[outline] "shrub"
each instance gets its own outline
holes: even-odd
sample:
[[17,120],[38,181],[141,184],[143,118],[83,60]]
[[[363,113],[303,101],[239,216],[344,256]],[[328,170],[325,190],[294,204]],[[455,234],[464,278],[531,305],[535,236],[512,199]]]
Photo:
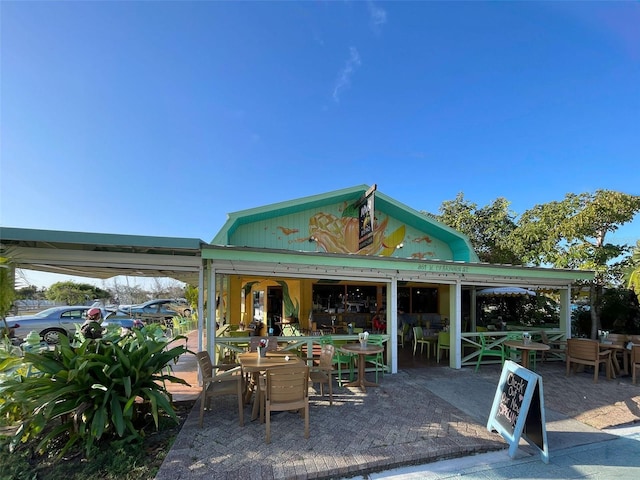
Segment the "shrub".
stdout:
[[24,359],[38,373],[27,377],[19,376],[10,377],[0,385],[0,416],[6,420],[18,422],[19,427],[11,442],[12,449],[20,442],[38,440],[37,450],[43,452],[53,440],[66,442],[60,452],[62,456],[71,446],[81,443],[88,455],[101,439],[107,438],[125,444],[142,440],[144,425],[152,419],[157,430],[159,414],[164,412],[177,421],[165,382],[187,383],[183,380],[170,374],[169,363],[188,351],[183,345],[170,348],[165,338],[158,336],[156,330],[143,328],[124,335],[111,330],[99,339],[84,339],[80,336],[71,341],[64,335],[54,350],[37,353],[24,353]]

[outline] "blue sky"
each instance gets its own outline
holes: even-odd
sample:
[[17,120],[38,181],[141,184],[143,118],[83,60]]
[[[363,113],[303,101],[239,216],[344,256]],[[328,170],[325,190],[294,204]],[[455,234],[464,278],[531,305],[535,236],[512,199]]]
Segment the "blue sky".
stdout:
[[[565,194],[610,189],[640,195],[640,2],[152,2],[0,2],[1,27],[0,225],[15,227],[201,238],[209,242],[225,222],[227,213],[362,184],[377,184],[380,191],[416,209],[437,213],[439,205],[461,193],[481,207],[504,196],[518,214],[540,203],[564,199]],[[640,217],[610,239],[632,245],[640,236]]]

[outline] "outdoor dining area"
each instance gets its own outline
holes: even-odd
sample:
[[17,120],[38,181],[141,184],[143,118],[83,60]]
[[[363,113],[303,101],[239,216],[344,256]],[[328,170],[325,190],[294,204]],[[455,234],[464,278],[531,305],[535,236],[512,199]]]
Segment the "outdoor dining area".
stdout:
[[[203,423],[205,409],[210,409],[212,399],[221,396],[237,396],[238,423],[244,426],[244,405],[251,405],[251,421],[258,421],[265,424],[265,442],[271,443],[271,417],[277,412],[299,412],[304,428],[304,437],[309,438],[309,387],[317,384],[320,398],[324,399],[326,388],[329,405],[333,405],[333,382],[347,389],[356,389],[366,394],[367,387],[376,387],[385,371],[384,353],[388,335],[371,335],[367,332],[351,335],[318,335],[299,340],[281,336],[268,336],[264,337],[236,334],[223,329],[218,338],[216,364],[207,351],[197,352],[198,365],[202,381],[199,423]],[[366,378],[369,371],[375,380]]]
[[640,367],[640,336],[600,332],[597,340],[585,338],[565,338],[560,332],[540,330],[516,332],[477,332],[473,334],[463,334],[464,355],[463,359],[469,366],[475,357],[475,372],[485,364],[498,363],[503,364],[505,360],[513,360],[530,370],[536,370],[536,365],[547,360],[565,362],[567,376],[583,370],[587,366],[593,368],[593,382],[597,383],[600,373],[604,372],[608,380],[623,376],[632,376],[632,384],[636,384],[637,371]]
[[[311,380],[313,368],[309,368],[308,392],[309,412],[309,438],[305,438],[305,421],[299,407],[279,413],[272,409],[270,421],[270,444],[266,443],[266,403],[264,403],[264,422],[260,421],[260,403],[255,421],[250,420],[254,409],[255,389],[246,404],[246,379],[238,360],[235,367],[242,386],[243,425],[240,426],[238,395],[233,394],[212,398],[211,410],[204,410],[203,423],[199,425],[201,405],[199,401],[166,463],[167,470],[163,478],[176,478],[176,471],[202,472],[218,478],[233,474],[241,477],[273,470],[273,478],[294,478],[300,461],[311,477],[316,472],[338,478],[363,471],[373,466],[422,461],[445,451],[472,453],[505,447],[499,436],[486,431],[486,420],[501,371],[500,358],[486,357],[476,373],[474,363],[459,370],[449,368],[444,350],[439,364],[432,354],[429,360],[418,352],[414,357],[412,343],[405,343],[405,347],[398,346],[399,373],[379,378],[379,387],[348,387],[350,372],[346,364],[342,366],[342,382],[337,378],[337,364],[330,365],[332,396],[327,383],[321,384]],[[640,400],[640,393],[629,375],[606,381],[604,368],[600,369],[600,381],[594,384],[592,366],[585,366],[585,371],[566,376],[565,359],[549,354],[553,350],[566,351],[566,344],[536,354],[535,372],[543,377],[546,408],[599,428],[637,420],[637,410],[632,406]],[[316,347],[314,353],[318,358],[322,349],[330,350],[341,337],[332,335],[333,343]],[[371,365],[366,364],[366,379],[375,382],[375,373]],[[421,399],[418,403],[407,406],[407,398]],[[540,342],[540,335],[532,333],[532,341]],[[458,395],[460,391],[474,392],[470,396]],[[359,343],[357,335],[346,343]],[[550,433],[551,444],[559,433]],[[267,358],[283,349],[279,346]],[[197,379],[191,379],[190,384],[198,386]],[[193,393],[202,395],[202,387]],[[319,357],[313,364],[320,366]],[[257,362],[257,351],[252,353]]]

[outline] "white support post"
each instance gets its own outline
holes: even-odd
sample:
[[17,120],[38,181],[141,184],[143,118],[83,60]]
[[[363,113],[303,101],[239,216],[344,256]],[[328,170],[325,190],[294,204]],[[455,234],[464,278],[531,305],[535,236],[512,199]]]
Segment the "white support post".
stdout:
[[206,335],[208,348],[207,349],[211,358],[213,363],[217,363],[215,352],[216,347],[215,342],[216,307],[216,275],[215,268],[210,264],[210,268],[208,274],[209,279],[207,293],[208,291],[207,310]]
[[[398,353],[397,349],[398,327],[398,319],[397,308],[398,304],[397,297],[397,277],[392,277],[391,282],[387,287],[388,291],[387,298],[388,303],[387,307],[391,314],[391,335],[390,339],[392,356],[391,361],[391,373],[394,374],[398,372]],[[389,318],[388,314],[387,318]]]
[[[204,275],[205,267],[204,263],[199,267],[198,288],[198,306],[197,310],[198,316],[198,351],[202,351],[204,343],[203,341],[205,311],[204,308],[204,290],[205,292]],[[207,260],[206,262],[211,262]]]
[[572,330],[571,326],[571,311],[570,307],[571,303],[571,285],[568,285],[566,289],[560,290],[560,313],[559,311],[560,319],[559,326],[561,331],[565,332],[566,338],[570,338]]
[[450,367],[456,369],[461,369],[462,340],[461,336],[462,318],[462,290],[460,281],[455,282],[457,283],[450,285],[449,300],[450,298],[450,320],[449,324],[450,340]]

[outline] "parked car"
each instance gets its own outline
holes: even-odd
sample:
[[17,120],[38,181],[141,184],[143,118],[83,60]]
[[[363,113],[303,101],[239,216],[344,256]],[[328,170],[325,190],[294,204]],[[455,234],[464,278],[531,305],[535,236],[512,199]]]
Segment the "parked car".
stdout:
[[158,299],[135,305],[121,305],[117,310],[131,317],[140,318],[146,321],[167,322],[176,316],[191,316],[191,309],[188,304],[179,301],[174,299]]
[[86,312],[92,307],[86,306],[60,306],[58,307],[52,307],[33,315],[13,316],[6,318],[10,329],[15,327],[15,336],[19,338],[24,339],[32,330],[38,332],[44,341],[49,344],[58,344],[60,335],[72,335],[75,331],[76,324],[82,324],[85,320]]
[[101,325],[106,328],[113,325],[116,325],[122,328],[130,330],[135,327],[140,327],[144,326],[144,322],[137,318],[132,318],[131,316],[127,315],[120,311],[116,311],[114,312],[108,312]]

